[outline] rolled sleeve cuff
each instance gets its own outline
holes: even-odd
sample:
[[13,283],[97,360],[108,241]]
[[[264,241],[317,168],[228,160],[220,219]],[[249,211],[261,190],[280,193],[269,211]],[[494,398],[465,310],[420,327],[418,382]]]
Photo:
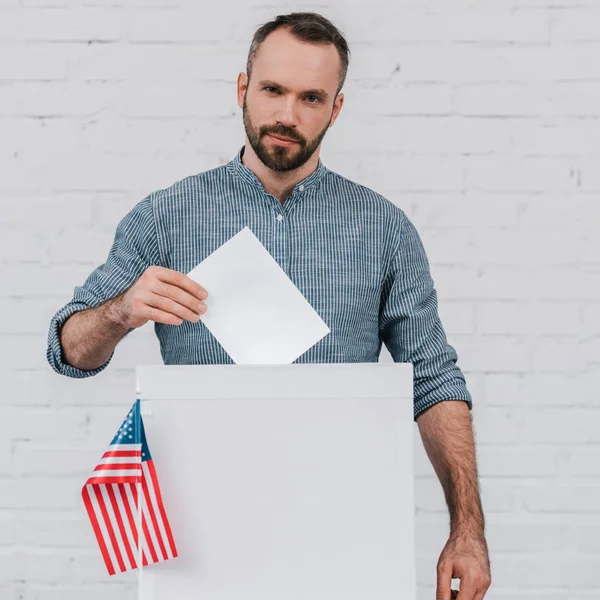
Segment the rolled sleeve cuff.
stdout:
[[62,348],[60,341],[59,332],[60,328],[69,317],[77,312],[91,307],[82,302],[72,302],[67,305],[57,312],[51,320],[48,337],[47,355],[47,359],[53,370],[62,375],[75,378],[83,378],[90,377],[99,373],[107,367],[111,360],[114,354],[114,349],[105,363],[96,369],[88,370],[83,370],[75,367],[64,362]]
[[416,421],[418,416],[427,409],[439,402],[450,400],[461,400],[466,402],[470,411],[473,408],[472,397],[470,393],[467,389],[464,382],[460,381],[456,382],[448,382],[444,385],[419,398],[415,398],[414,407],[414,420]]

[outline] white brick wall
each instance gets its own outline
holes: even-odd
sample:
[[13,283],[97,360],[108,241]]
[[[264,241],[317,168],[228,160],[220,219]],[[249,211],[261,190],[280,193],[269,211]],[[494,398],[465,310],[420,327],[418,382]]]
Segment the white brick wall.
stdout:
[[[105,260],[118,220],[149,192],[230,160],[243,141],[241,115],[235,99],[235,83],[255,28],[279,13],[316,8],[345,31],[352,51],[345,105],[338,121],[325,139],[322,157],[327,166],[382,193],[406,210],[423,237],[438,291],[442,318],[474,397],[474,419],[494,582],[487,597],[496,600],[580,600],[600,597],[600,409],[600,250],[598,194],[600,190],[600,0],[391,0],[309,3],[224,2],[207,4],[184,0],[0,0],[0,337],[0,600],[129,600],[135,597],[135,574],[107,578],[79,499],[80,485],[112,436],[132,398],[135,363],[162,362],[151,325],[135,332],[119,346],[111,366],[96,378],[75,381],[55,375],[45,361],[48,320],[92,270]],[[447,514],[440,487],[419,441],[417,445],[417,519],[419,600],[434,598],[436,561],[447,537]]]

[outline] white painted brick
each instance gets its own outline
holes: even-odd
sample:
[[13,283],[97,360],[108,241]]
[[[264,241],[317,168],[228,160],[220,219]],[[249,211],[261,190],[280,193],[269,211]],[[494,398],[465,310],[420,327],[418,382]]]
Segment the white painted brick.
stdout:
[[597,29],[593,26],[600,21],[600,10],[591,8],[585,9],[579,7],[570,10],[566,9],[552,11],[550,22],[550,29],[552,42],[597,41]]
[[420,235],[425,248],[436,258],[436,265],[451,264],[463,264],[471,262],[472,250],[467,241],[470,233],[470,229],[465,227],[443,228],[421,228]]
[[0,298],[0,314],[10,314],[11,318],[0,321],[0,334],[36,333],[41,334],[48,332],[48,323],[56,311],[56,309],[53,302],[41,299],[30,299],[29,298]]
[[483,158],[471,157],[466,163],[466,186],[473,190],[514,192],[555,192],[569,189],[570,184],[569,165],[567,161],[554,158],[523,158],[519,160],[498,158],[492,159],[488,157]]
[[577,339],[563,338],[559,339],[541,338],[535,342],[534,350],[533,369],[539,372],[554,372],[573,373],[585,371],[592,363],[593,342],[585,342]]
[[[36,165],[48,160],[48,153],[52,152],[56,160],[72,156],[82,149],[80,134],[85,126],[70,119],[35,119],[23,118],[0,122],[3,135],[0,139],[0,148],[10,151],[15,160],[15,164],[27,163]],[[30,89],[34,86],[42,90],[49,86],[63,85],[53,82],[30,82],[25,86]],[[11,97],[9,92],[6,108],[7,114],[11,114]],[[21,101],[27,106],[27,94],[23,94]],[[13,103],[18,102],[21,95],[17,93]],[[22,192],[14,196],[23,196]],[[16,84],[19,89],[22,84]]]
[[525,478],[529,477],[544,478],[555,477],[558,473],[558,465],[560,458],[560,452],[551,447],[545,447],[541,448],[528,446],[517,446],[509,448],[498,446],[489,446],[485,445],[487,441],[479,435],[478,438],[481,444],[477,451],[479,473],[484,473],[486,477],[514,477]]
[[241,112],[237,104],[235,94],[235,86],[233,82],[225,82],[210,81],[185,84],[183,81],[175,95],[172,89],[157,82],[145,85],[139,83],[121,86],[113,101],[116,109],[126,117],[169,117],[188,118],[202,115],[207,113],[212,114],[216,117],[224,117]]
[[[103,583],[107,583],[107,575],[106,568],[97,547],[85,552],[79,552],[73,555],[71,566],[69,582],[76,585],[86,582]],[[121,582],[121,585],[129,584],[133,584],[137,582],[138,574],[137,570],[118,573],[110,577],[110,581],[116,583]]]
[[[430,191],[460,191],[464,190],[462,167],[462,161],[456,158],[429,156],[420,157],[414,156],[393,157],[387,156],[371,157],[360,154],[353,160],[354,182],[377,186],[384,177],[388,177],[392,169],[394,174],[392,185],[394,191],[403,191],[407,190],[423,192]],[[339,135],[339,144],[348,148],[351,141],[349,134]],[[370,128],[370,134],[364,129],[365,133],[371,137],[374,144],[380,133]]]
[[390,10],[372,11],[351,15],[353,39],[365,41],[370,37],[370,31],[378,30],[378,39],[425,42],[452,41],[459,42],[498,41],[504,42],[515,41],[540,42],[547,41],[549,34],[545,12],[527,10],[511,11],[488,8],[482,10],[476,7],[465,8],[449,7],[440,3],[434,10],[423,9],[419,6],[410,7],[401,11]]
[[596,444],[600,442],[600,412],[594,408],[586,408],[580,407],[576,411],[569,407],[537,407],[530,410],[523,408],[519,411],[521,438],[529,443],[568,443],[579,444],[592,443]]
[[570,482],[562,484],[555,482],[551,484],[533,484],[523,487],[522,491],[524,506],[532,512],[540,512],[569,513],[573,512],[590,513],[600,513],[600,486],[592,484],[577,484]]
[[568,223],[570,227],[580,227],[582,232],[586,230],[586,224],[594,216],[598,206],[592,194],[581,194],[574,193],[557,196],[546,194],[540,195],[518,196],[511,201],[518,204],[518,225],[524,228],[554,228],[561,227]]
[[70,5],[70,0],[21,0],[20,5],[26,7],[52,8],[68,6]]
[[458,194],[415,194],[415,210],[412,214],[413,219],[419,230],[431,227],[450,228],[454,231],[456,227],[468,228],[469,232],[478,227],[504,227],[515,226],[517,219],[522,220],[522,210],[519,199],[514,199],[505,195],[501,196],[490,195],[470,197]]
[[[80,444],[63,445],[58,446],[56,443],[43,445],[36,441],[31,443],[17,443],[12,456],[12,463],[13,475],[21,474],[27,476],[62,475],[79,476],[83,482],[91,473],[101,458],[103,451],[99,451],[96,447]],[[115,423],[115,434],[120,424]],[[107,439],[106,446],[111,442]]]
[[508,371],[517,372],[526,372],[533,367],[532,344],[517,337],[497,336],[478,337],[461,340],[457,348],[460,358],[460,364],[471,370],[490,372]]
[[470,236],[471,246],[478,252],[471,252],[472,261],[481,264],[492,264],[540,267],[548,265],[570,265],[576,263],[583,258],[583,242],[575,229],[569,244],[562,244],[568,231],[565,224],[561,229],[530,229],[526,230],[514,228],[500,229],[481,229],[472,231]]
[[529,288],[531,284],[531,275],[524,270],[517,269],[513,266],[492,265],[478,268],[455,265],[451,266],[447,265],[437,266],[437,257],[432,257],[431,262],[434,266],[432,270],[441,297],[449,298],[462,299],[466,296],[469,300],[488,299],[521,299],[529,297]]
[[[12,547],[18,545],[20,542],[21,537],[18,528],[18,523],[16,511],[6,510],[0,510],[0,550]],[[1,473],[0,476],[4,476]]]
[[14,444],[3,440],[0,444],[0,476],[6,476],[10,471],[13,464],[13,460]]
[[4,368],[15,369],[24,367],[35,369],[40,369],[47,366],[46,352],[47,340],[43,336],[26,334],[3,334],[0,349],[0,362]]
[[218,60],[215,60],[215,44],[192,45],[170,44],[149,44],[145,43],[123,45],[107,44],[95,44],[83,47],[78,55],[76,71],[77,78],[85,81],[102,80],[102,82],[110,81],[153,82],[160,81],[173,83],[177,85],[186,81],[200,81],[205,82],[217,80],[235,83],[239,72],[246,72],[247,45],[226,44],[218,47]]
[[[3,94],[3,101],[0,107],[0,114],[4,116],[36,117],[91,117],[105,108],[117,92],[117,88],[104,83],[76,83],[57,81],[29,81],[11,84]],[[35,127],[39,122],[26,120],[21,126]],[[85,126],[77,126],[77,141],[81,142],[80,132],[85,130]],[[49,130],[45,130],[41,141],[48,141]],[[66,145],[66,140],[58,148],[63,151]],[[74,122],[67,125],[76,125]]]
[[478,303],[475,309],[476,314],[477,330],[479,334],[548,335],[583,335],[585,331],[581,315],[582,307],[580,302],[523,302],[513,301],[511,302],[494,302]]
[[565,446],[562,450],[565,456],[564,461],[565,464],[564,469],[573,477],[583,477],[587,478],[600,477],[600,449],[591,445],[582,445],[580,446]]
[[66,80],[69,72],[69,60],[72,51],[67,46],[55,45],[47,46],[41,45],[21,46],[15,45],[10,52],[0,52],[0,80]]
[[449,48],[420,46],[404,49],[401,67],[402,76],[408,81],[475,82],[487,82],[493,84],[499,81],[506,82],[550,82],[594,80],[600,72],[598,61],[600,49],[589,46],[528,46],[515,44],[501,47],[494,45],[453,46]]
[[[83,194],[91,190],[114,191],[122,191],[130,189],[134,182],[144,181],[145,185],[154,189],[165,188],[185,177],[217,166],[212,155],[204,154],[173,154],[161,158],[155,157],[138,160],[136,155],[99,155],[97,151],[88,151],[51,165],[45,162],[34,169],[23,164],[16,164],[4,179],[2,185],[7,189],[13,189],[27,178],[32,187],[50,183],[57,188],[66,191],[78,190]],[[123,170],[123,156],[128,158],[128,168]],[[98,169],[98,162],[101,158],[104,169]]]
[[[600,85],[594,81],[574,82],[555,83],[552,93],[552,104],[554,113],[563,117],[573,116],[577,117],[588,116],[598,116],[599,112],[598,103],[600,95]],[[592,133],[587,135],[584,144],[594,136],[597,128],[592,123],[588,121],[587,125],[591,125]],[[576,148],[575,143],[571,147]]]
[[562,553],[555,556],[550,555],[543,561],[539,561],[535,556],[525,555],[516,555],[510,553],[497,556],[494,562],[494,572],[500,581],[510,581],[512,585],[524,589],[528,588],[533,590],[545,586],[549,588],[554,588],[567,581],[577,582],[578,587],[588,588],[597,585],[594,557],[566,555]]
[[128,38],[133,42],[168,42],[193,43],[222,42],[228,40],[250,44],[253,30],[279,13],[271,7],[260,6],[246,7],[239,3],[236,8],[236,19],[232,20],[229,15],[230,5],[212,5],[209,19],[205,9],[197,5],[182,8],[178,10],[167,10],[149,7],[136,12],[136,18],[132,20],[128,29]]
[[596,191],[600,190],[600,174],[597,168],[597,161],[587,157],[578,160],[580,176],[580,186],[583,191]]
[[490,406],[509,406],[518,407],[535,405],[540,406],[583,406],[597,402],[597,385],[600,381],[600,373],[579,374],[575,375],[571,373],[532,373],[516,374],[490,373],[485,376],[482,387],[482,402]]
[[20,550],[9,552],[0,549],[0,579],[13,582],[23,581],[54,582],[64,583],[68,581],[69,563],[69,555],[61,553],[56,549],[41,551],[28,552]]
[[40,258],[48,253],[48,245],[43,236],[38,233],[33,232],[11,231],[0,227],[0,255],[4,262],[37,262]]
[[[19,410],[28,407],[44,407],[48,409],[52,406],[58,409],[59,415],[63,416],[72,407],[85,408],[103,406],[124,406],[130,397],[135,384],[135,372],[113,373],[111,377],[97,377],[93,379],[72,379],[59,376],[46,366],[44,369],[34,370],[27,369],[11,371],[0,371],[0,387],[11,392],[2,397],[0,405],[17,414]],[[138,331],[134,331],[129,336],[138,335]],[[47,410],[42,415],[47,415],[51,411]],[[26,432],[26,427],[24,423],[22,431]],[[29,411],[23,411],[26,416]]]
[[7,226],[18,226],[20,231],[33,230],[50,232],[56,227],[79,226],[87,226],[91,225],[92,212],[91,201],[86,194],[77,193],[62,195],[58,193],[51,197],[37,196],[16,196],[0,198],[0,211],[2,215],[2,223]]
[[572,588],[559,591],[555,589],[541,587],[536,589],[535,591],[516,588],[510,588],[502,587],[499,591],[497,585],[495,590],[490,592],[493,596],[493,600],[589,600],[598,597],[598,593],[600,592],[600,588],[590,590],[572,589]]
[[[596,265],[600,264],[600,237],[594,232],[586,231],[581,234],[582,247],[582,251],[581,263],[592,265]],[[595,218],[595,215],[590,214],[590,218]]]
[[553,113],[549,95],[550,86],[545,86],[539,83],[534,85],[512,84],[493,85],[486,83],[478,85],[462,85],[456,90],[454,99],[456,111],[462,115],[490,116],[494,117],[503,116],[515,117],[528,116],[543,116]]
[[138,596],[137,587],[132,584],[125,585],[121,583],[110,584],[102,583],[72,586],[74,585],[48,585],[36,584],[28,585],[26,589],[15,586],[16,591],[15,600],[25,599],[30,597],[34,600],[80,600],[83,596],[87,600],[105,600],[109,598],[112,600],[136,600]]
[[[525,123],[515,125],[511,134],[513,149],[522,154],[547,155],[585,155],[594,152],[600,141],[600,126],[592,122],[569,121],[559,124],[548,122]],[[584,91],[573,90],[572,94],[578,98],[589,98]],[[600,93],[595,99],[600,99]]]
[[49,8],[42,10],[23,8],[12,10],[4,10],[0,24],[0,36],[4,41],[23,42],[34,42],[45,41],[49,42],[82,41],[86,42],[90,40],[107,42],[120,40],[124,37],[126,20],[124,11],[107,6],[100,8],[88,8],[73,6],[67,8]]
[[515,444],[520,439],[522,426],[517,415],[511,410],[500,408],[479,406],[474,401],[474,412],[476,412],[473,425],[474,436],[476,440],[477,444],[502,444],[500,445]]
[[600,303],[587,303],[582,310],[582,314],[584,325],[584,330],[589,334],[600,334]]
[[571,267],[558,268],[554,267],[539,268],[529,274],[530,297],[536,299],[572,299],[576,300],[583,299],[600,299],[600,268],[595,266],[589,267],[579,265],[575,268]]
[[50,477],[32,477],[16,479],[2,477],[0,481],[0,509],[27,509],[31,508],[48,510],[53,509],[73,509],[77,508],[85,510],[82,505],[80,493],[83,483],[80,477],[74,479]]
[[43,408],[29,408],[13,406],[0,406],[0,439],[14,441],[51,441],[56,440],[56,432],[61,431],[62,440],[84,440],[88,429],[89,415],[85,409],[78,409],[74,408],[62,410],[55,410]]
[[71,511],[55,511],[41,510],[29,511],[19,514],[15,522],[21,544],[30,547],[65,548],[84,547],[90,549],[97,547],[93,531],[85,510],[82,505]]
[[[350,81],[348,87],[344,89],[345,99],[340,118],[347,119],[359,117],[367,113],[371,115],[431,115],[448,115],[452,113],[452,90],[450,86],[435,84],[422,84],[416,83],[391,86],[387,84],[383,87],[379,85],[367,88],[356,86]],[[401,144],[405,141],[402,135],[397,141]]]
[[[449,530],[447,519],[443,522],[426,520],[424,518],[416,519],[415,526],[415,548],[417,554],[434,553],[440,553],[446,542],[448,540]],[[427,517],[430,518],[434,515],[428,514]]]
[[475,320],[474,307],[462,302],[445,302],[443,306],[438,304],[438,312],[442,321],[445,330],[448,335],[457,335],[474,333],[475,329]]
[[513,516],[513,522],[507,523],[486,522],[487,540],[491,555],[495,557],[498,553],[546,553],[564,551],[567,545],[570,527],[564,524],[540,523],[530,524],[527,519],[522,517],[518,520]]
[[[508,151],[510,143],[510,133],[505,124],[489,119],[480,118],[462,119],[455,116],[447,117],[429,116],[422,107],[420,112],[426,116],[409,116],[399,119],[389,119],[389,124],[397,133],[397,138],[388,135],[392,152],[409,152],[413,154],[444,154],[471,153],[475,154]],[[391,104],[401,103],[404,92],[400,89],[392,94],[386,89]],[[373,131],[373,123],[370,121],[365,124]],[[401,164],[406,159],[400,158],[396,161]],[[400,106],[395,110],[401,110]]]
[[71,228],[73,229],[52,237],[48,252],[50,261],[54,264],[78,262],[89,263],[97,262],[99,264],[105,262],[114,240],[115,234],[106,232]]
[[230,116],[218,120],[200,119],[175,121],[164,119],[137,120],[125,122],[120,119],[106,118],[96,120],[88,125],[81,135],[86,147],[91,147],[106,153],[133,154],[151,156],[159,152],[201,152],[206,146],[206,139],[215,140],[210,144],[213,151],[226,153],[239,142],[239,133],[237,129],[237,120]]

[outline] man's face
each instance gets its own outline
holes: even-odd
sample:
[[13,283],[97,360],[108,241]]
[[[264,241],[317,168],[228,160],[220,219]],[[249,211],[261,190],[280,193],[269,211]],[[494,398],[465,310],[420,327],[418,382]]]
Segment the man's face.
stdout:
[[[334,98],[339,83],[340,59],[334,44],[318,45],[301,42],[283,28],[269,34],[259,49],[253,64],[252,77],[249,84],[243,73],[238,80],[238,104],[242,101],[244,127],[250,144],[258,157],[266,166],[274,171],[287,171],[297,169],[307,162],[319,146],[328,129],[336,119],[343,102],[343,93]],[[293,141],[282,141],[272,136],[282,136]]]

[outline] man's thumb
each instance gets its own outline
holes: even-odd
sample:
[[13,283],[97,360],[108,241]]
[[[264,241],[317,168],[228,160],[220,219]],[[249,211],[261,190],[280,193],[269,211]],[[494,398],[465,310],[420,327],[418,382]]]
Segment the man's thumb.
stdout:
[[452,563],[448,562],[444,562],[437,565],[437,573],[436,600],[451,600]]

